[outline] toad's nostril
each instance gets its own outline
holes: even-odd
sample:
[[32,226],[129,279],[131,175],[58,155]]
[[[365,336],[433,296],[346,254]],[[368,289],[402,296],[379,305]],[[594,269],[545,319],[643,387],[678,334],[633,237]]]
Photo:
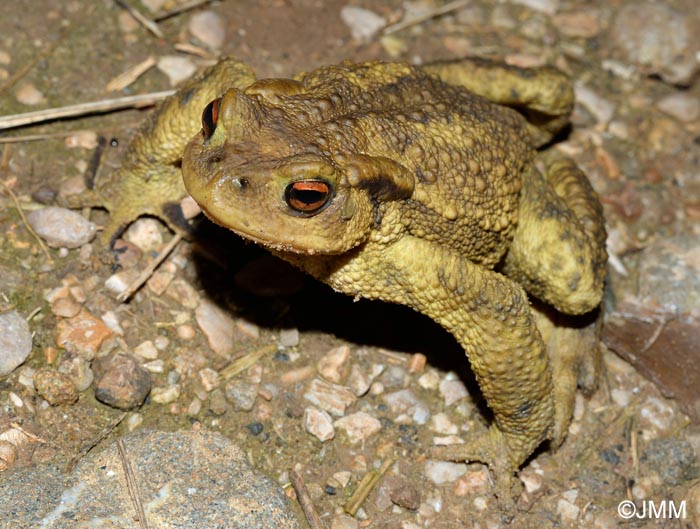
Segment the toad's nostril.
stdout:
[[234,186],[240,190],[245,190],[248,186],[249,188],[249,181],[245,178],[239,178],[237,177],[232,179],[232,183]]

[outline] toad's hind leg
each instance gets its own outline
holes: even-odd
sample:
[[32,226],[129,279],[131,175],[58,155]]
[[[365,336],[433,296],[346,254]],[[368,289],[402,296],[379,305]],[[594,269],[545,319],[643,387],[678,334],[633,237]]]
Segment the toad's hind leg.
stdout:
[[571,160],[563,159],[549,165],[544,176],[534,169],[524,175],[519,214],[519,223],[511,246],[504,262],[502,271],[523,286],[531,295],[552,306],[555,310],[534,303],[533,310],[551,360],[555,399],[555,423],[551,440],[555,446],[562,442],[571,419],[577,382],[590,392],[595,388],[600,364],[598,341],[600,325],[600,313],[597,309],[602,297],[606,258],[605,245],[605,231],[601,209],[596,195],[585,176]]
[[518,223],[513,240],[500,271],[524,287],[527,292],[566,314],[585,314],[596,308],[602,300],[607,254],[605,248],[606,235],[601,205],[594,190],[583,173],[568,159],[559,159],[548,165],[544,176],[534,168],[523,174]]

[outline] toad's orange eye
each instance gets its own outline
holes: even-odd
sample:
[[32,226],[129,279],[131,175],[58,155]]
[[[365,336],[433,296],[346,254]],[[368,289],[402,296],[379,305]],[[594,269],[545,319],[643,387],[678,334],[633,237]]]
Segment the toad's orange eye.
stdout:
[[205,140],[208,140],[214,132],[216,128],[218,120],[219,109],[221,98],[217,98],[210,102],[205,108],[202,115],[202,127]]
[[307,215],[316,213],[329,203],[332,193],[331,185],[327,182],[322,180],[299,180],[291,183],[286,187],[284,197],[287,204],[294,211]]

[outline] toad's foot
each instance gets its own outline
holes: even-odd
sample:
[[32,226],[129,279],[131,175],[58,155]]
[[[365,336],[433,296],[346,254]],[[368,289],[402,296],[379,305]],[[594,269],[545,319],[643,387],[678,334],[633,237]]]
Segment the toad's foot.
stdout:
[[[514,472],[520,463],[512,457],[518,452],[517,448],[511,447],[508,440],[508,435],[495,426],[491,426],[487,434],[463,444],[430,447],[429,456],[434,459],[461,462],[480,462],[488,465],[495,480],[495,492],[500,510],[508,517],[512,517],[514,505],[514,499],[518,497],[520,490],[519,482],[514,477]],[[518,444],[516,438],[515,447]]]

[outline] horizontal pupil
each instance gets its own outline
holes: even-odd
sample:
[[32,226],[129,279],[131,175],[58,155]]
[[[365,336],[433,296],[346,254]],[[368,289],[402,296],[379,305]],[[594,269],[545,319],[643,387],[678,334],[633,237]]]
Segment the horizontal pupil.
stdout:
[[294,201],[299,203],[307,207],[315,207],[323,203],[323,201],[326,195],[325,191],[312,190],[308,189],[296,189],[295,187],[292,197]]

